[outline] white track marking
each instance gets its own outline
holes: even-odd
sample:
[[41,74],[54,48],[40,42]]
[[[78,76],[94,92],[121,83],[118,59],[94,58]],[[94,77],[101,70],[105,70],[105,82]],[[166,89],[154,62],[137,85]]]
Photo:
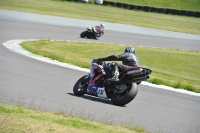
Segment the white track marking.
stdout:
[[[89,69],[83,68],[77,67],[79,66],[69,65],[70,64],[60,62],[56,60],[51,60],[53,59],[48,58],[38,55],[32,53],[24,49],[20,46],[20,43],[28,41],[37,41],[37,39],[26,39],[22,40],[10,40],[3,43],[3,46],[9,49],[14,52],[16,52],[18,53],[29,57],[35,59],[49,63],[57,65],[64,67],[65,67],[78,70],[80,71],[89,72]],[[191,92],[186,90],[178,89],[177,89],[163,85],[157,85],[147,82],[144,81],[140,84],[153,87],[177,92],[191,95],[196,96],[200,96],[200,93]],[[61,41],[59,40],[51,40],[54,41]],[[69,40],[61,40],[64,41],[71,41]]]

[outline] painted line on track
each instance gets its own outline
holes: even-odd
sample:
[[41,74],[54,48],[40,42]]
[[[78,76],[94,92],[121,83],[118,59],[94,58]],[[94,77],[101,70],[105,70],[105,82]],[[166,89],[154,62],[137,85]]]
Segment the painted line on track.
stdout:
[[[66,64],[68,63],[63,63],[56,60],[51,60],[53,59],[48,58],[38,55],[32,53],[24,49],[20,46],[20,43],[28,41],[36,41],[40,39],[24,39],[22,40],[10,40],[3,43],[2,45],[7,48],[14,52],[27,56],[31,58],[35,59],[52,64],[57,65],[62,67],[66,67],[72,69],[78,70],[80,71],[89,72],[90,70],[85,68],[81,68],[77,66]],[[178,89],[177,89],[163,85],[157,85],[147,82],[144,81],[140,84],[153,87],[167,90],[177,92],[191,95],[196,96],[200,96],[200,93],[191,92],[186,90]],[[70,40],[51,40],[54,41],[72,41]]]

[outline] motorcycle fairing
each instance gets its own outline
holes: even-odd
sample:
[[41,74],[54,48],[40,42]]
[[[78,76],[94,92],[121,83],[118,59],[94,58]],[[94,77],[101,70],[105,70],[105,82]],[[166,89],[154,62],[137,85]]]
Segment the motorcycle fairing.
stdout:
[[106,74],[102,66],[96,63],[95,60],[92,60],[92,64],[90,70],[90,75],[89,84],[87,88],[87,94],[95,96],[97,96],[98,86],[95,84],[98,79],[106,75]]

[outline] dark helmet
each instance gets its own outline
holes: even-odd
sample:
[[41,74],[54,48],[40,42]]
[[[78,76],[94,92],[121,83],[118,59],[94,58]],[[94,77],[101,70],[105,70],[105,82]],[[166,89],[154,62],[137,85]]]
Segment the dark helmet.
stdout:
[[131,53],[136,54],[136,53],[135,49],[131,47],[127,47],[124,52],[127,53]]

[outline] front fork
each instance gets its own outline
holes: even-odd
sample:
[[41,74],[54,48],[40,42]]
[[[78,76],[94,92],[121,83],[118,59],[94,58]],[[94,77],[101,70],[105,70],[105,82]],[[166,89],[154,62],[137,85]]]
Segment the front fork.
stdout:
[[81,80],[81,84],[85,86],[86,84],[88,87],[89,81],[89,77],[91,76],[89,74],[85,75],[85,77]]

